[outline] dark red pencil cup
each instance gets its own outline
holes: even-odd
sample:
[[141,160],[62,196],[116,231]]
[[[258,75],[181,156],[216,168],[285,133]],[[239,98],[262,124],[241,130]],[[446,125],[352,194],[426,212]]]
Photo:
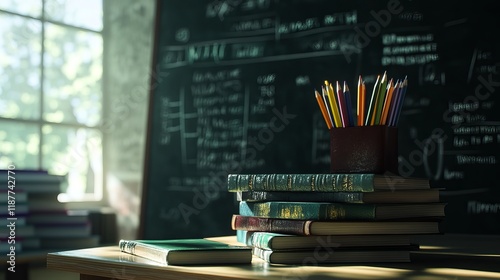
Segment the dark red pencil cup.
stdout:
[[334,128],[330,129],[330,145],[331,167],[331,173],[372,173],[381,174],[389,172],[390,173],[398,174],[398,132],[397,128],[380,125],[374,126],[361,126],[341,128]]

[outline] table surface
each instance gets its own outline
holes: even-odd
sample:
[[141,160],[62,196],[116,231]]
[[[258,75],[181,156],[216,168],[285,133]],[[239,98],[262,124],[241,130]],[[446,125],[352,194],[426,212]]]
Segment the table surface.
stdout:
[[[82,279],[194,279],[288,279],[292,280],[305,279],[421,279],[500,279],[500,235],[478,235],[444,234],[415,236],[415,242],[419,243],[421,249],[412,253],[412,261],[408,263],[372,263],[307,266],[269,264],[258,258],[254,257],[251,264],[244,265],[208,266],[172,266],[162,265],[146,259],[120,252],[118,246],[112,246],[48,253],[47,258],[47,268],[80,273]],[[208,238],[229,243],[236,243],[234,236]]]

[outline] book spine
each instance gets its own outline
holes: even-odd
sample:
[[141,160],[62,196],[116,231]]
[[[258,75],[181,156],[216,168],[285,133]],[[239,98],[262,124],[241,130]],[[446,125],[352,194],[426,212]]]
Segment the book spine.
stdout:
[[273,232],[289,234],[302,235],[310,235],[310,222],[306,221],[296,220],[277,220],[266,218],[247,216],[237,215],[233,215],[231,225],[233,230],[256,231]]
[[120,240],[119,245],[120,251],[126,253],[142,257],[164,264],[168,264],[168,250],[159,250],[137,242],[133,240]]
[[263,249],[267,249],[271,250],[272,248],[272,244],[274,236],[263,234],[256,233],[251,236],[251,240],[252,246],[258,247]]
[[228,174],[228,192],[247,191],[302,191],[325,192],[369,192],[374,191],[374,174]]
[[254,216],[270,218],[291,219],[316,220],[372,220],[376,218],[376,205],[368,204],[327,203],[303,202],[247,202],[243,201],[239,203],[239,214],[245,216]]
[[250,237],[252,233],[251,231],[243,230],[236,230],[236,241],[243,244],[250,246],[252,245],[250,243],[251,239]]
[[265,249],[272,249],[272,244],[274,236],[266,234],[266,232],[259,232],[243,230],[236,230],[237,234],[237,241],[248,246],[253,246]]
[[363,203],[363,192],[293,192],[287,192],[277,191],[273,192],[257,191],[253,191],[243,192],[239,191],[237,194],[237,201],[257,202],[264,201],[283,201],[320,202],[332,202],[355,203]]
[[273,251],[271,250],[265,250],[257,247],[253,247],[252,250],[252,254],[262,259],[267,262],[272,263],[273,263],[272,255]]

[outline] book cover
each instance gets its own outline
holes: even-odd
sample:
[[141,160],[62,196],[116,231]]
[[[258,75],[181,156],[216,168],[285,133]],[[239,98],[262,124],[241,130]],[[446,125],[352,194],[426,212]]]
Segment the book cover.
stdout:
[[80,237],[91,236],[92,232],[91,222],[85,222],[87,223],[77,224],[41,224],[33,225],[34,227],[36,236],[41,237],[52,237],[50,238],[59,237],[63,238],[68,237]]
[[252,252],[253,254],[269,263],[278,264],[316,265],[321,264],[352,263],[372,263],[395,262],[410,262],[410,252],[418,248],[415,246],[395,246],[391,249],[380,247],[375,249],[371,248],[361,248],[340,250],[340,248],[322,248],[318,250],[269,250],[253,247]]
[[375,235],[379,234],[386,235],[409,234],[413,235],[420,234],[437,234],[442,233],[442,223],[436,220],[432,221],[328,221],[306,220],[283,219],[267,218],[237,215],[232,215],[231,226],[233,230],[259,231],[301,235]]
[[3,250],[9,250],[10,252],[10,246],[15,246],[15,249],[16,253],[21,252],[31,251],[35,250],[40,249],[40,239],[36,237],[17,237],[14,239],[4,238],[0,238],[0,248],[0,252],[6,252]]
[[0,202],[0,217],[7,217],[24,216],[28,214],[29,212],[29,207],[27,203],[26,202],[22,202],[14,204],[11,204]]
[[89,236],[73,237],[46,237],[40,238],[40,247],[44,249],[55,249],[60,250],[96,247],[100,245],[100,237],[97,235],[87,235]]
[[229,174],[228,177],[227,187],[229,192],[264,191],[298,191],[321,192],[371,192],[377,190],[427,189],[430,188],[429,180],[424,178],[407,178],[395,175],[369,174],[342,174],[331,173],[327,174]]
[[240,246],[232,245],[216,241],[204,239],[182,239],[160,240],[122,240],[119,241],[120,251],[126,253],[149,259],[167,265],[185,265],[208,264],[238,264],[251,263],[252,255],[251,247],[247,246]]
[[18,203],[23,203],[27,202],[28,198],[28,196],[26,192],[14,190],[12,194],[12,192],[10,193],[6,191],[2,192],[0,192],[0,202],[5,202],[9,200],[15,200],[17,204]]
[[265,202],[253,202],[239,201],[239,214],[245,216],[252,216],[272,218],[291,219],[335,220],[380,220],[427,217],[444,217],[444,213],[445,203],[400,204],[361,204],[339,203],[313,202],[283,202],[279,201]]
[[67,211],[56,212],[52,213],[37,213],[31,214],[25,217],[27,223],[34,225],[41,225],[48,226],[55,225],[59,226],[64,225],[77,225],[86,224],[90,222],[89,215],[82,213],[75,213],[72,211],[65,210]]
[[236,200],[239,201],[256,202],[267,201],[287,201],[310,202],[332,202],[355,203],[427,203],[438,202],[440,201],[439,192],[440,190],[436,188],[431,189],[413,190],[387,191],[361,192],[313,192],[299,191],[295,192],[279,191],[240,191],[236,192]]
[[35,229],[33,225],[26,224],[24,225],[17,225],[13,224],[15,225],[8,225],[0,228],[0,239],[6,239],[10,237],[21,238],[25,238],[34,237],[35,235]]
[[[13,170],[9,171],[5,170],[0,170],[0,175],[4,175],[7,179],[8,174],[16,180],[13,180],[16,193],[19,192],[23,192],[28,193],[28,201],[30,193],[56,193],[61,191],[63,184],[67,184],[67,176],[51,174],[46,171],[42,170]],[[7,189],[7,184],[0,186],[0,190]]]
[[267,232],[254,232],[237,230],[238,241],[246,245],[268,250],[310,249],[350,247],[390,246],[411,246],[410,235],[326,235],[306,236]]
[[0,176],[7,176],[9,175],[15,178],[16,184],[17,182],[26,183],[60,183],[66,180],[66,176],[52,174],[45,170],[25,170],[21,169],[11,170],[0,169]]

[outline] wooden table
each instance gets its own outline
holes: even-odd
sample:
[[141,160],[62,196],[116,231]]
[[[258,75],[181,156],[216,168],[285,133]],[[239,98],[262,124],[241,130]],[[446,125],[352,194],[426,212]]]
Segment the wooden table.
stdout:
[[[418,236],[415,241],[421,245],[421,250],[412,253],[412,263],[390,263],[310,266],[280,265],[269,264],[257,258],[253,259],[251,264],[245,265],[217,266],[163,266],[149,260],[120,252],[117,246],[113,246],[49,253],[47,257],[47,268],[80,273],[82,280],[127,279],[127,280],[172,279],[274,279],[288,280],[339,279],[500,279],[500,235],[473,235],[445,234],[433,236]],[[221,237],[216,239],[230,243],[234,243],[234,237]]]

